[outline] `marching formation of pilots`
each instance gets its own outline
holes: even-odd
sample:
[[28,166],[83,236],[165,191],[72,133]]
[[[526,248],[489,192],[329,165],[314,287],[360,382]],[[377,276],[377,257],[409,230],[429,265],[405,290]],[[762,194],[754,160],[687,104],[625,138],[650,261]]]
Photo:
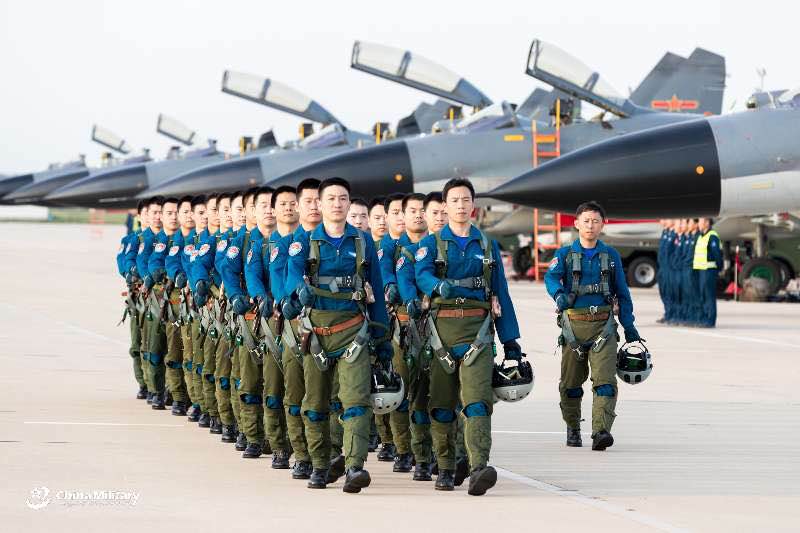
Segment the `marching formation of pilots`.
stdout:
[[717,310],[716,303],[718,272],[723,268],[723,259],[719,235],[713,228],[713,220],[708,218],[699,219],[668,219],[660,220],[663,228],[658,253],[658,283],[660,295],[666,314],[657,322],[688,327],[711,328],[715,327]]
[[[468,479],[468,494],[480,496],[495,485],[498,474],[489,463],[492,442],[491,417],[496,401],[519,401],[531,392],[535,376],[518,342],[520,334],[498,244],[471,223],[475,189],[467,179],[451,179],[440,193],[392,195],[367,202],[350,198],[349,182],[336,177],[320,181],[308,178],[296,187],[260,187],[243,192],[179,198],[154,197],[138,205],[141,228],[123,238],[117,258],[119,271],[127,283],[126,316],[130,316],[131,349],[138,396],[157,410],[170,409],[235,446],[247,459],[272,454],[272,469],[290,469],[292,478],[306,480],[308,488],[321,489],[344,476],[343,491],[357,494],[372,481],[363,464],[381,439],[378,460],[393,461],[393,472],[413,472],[413,481],[433,481],[436,490],[451,491]],[[584,381],[592,377],[592,449],[611,447],[618,377],[629,383],[641,382],[650,372],[649,356],[617,349],[616,305],[627,343],[642,342],[634,325],[631,300],[618,252],[598,240],[605,218],[602,207],[591,202],[578,207],[576,225],[580,239],[557,252],[546,273],[546,289],[556,304],[562,349],[561,410],[567,429],[567,446],[581,446],[580,420]],[[503,347],[502,362],[496,362],[496,338]]]

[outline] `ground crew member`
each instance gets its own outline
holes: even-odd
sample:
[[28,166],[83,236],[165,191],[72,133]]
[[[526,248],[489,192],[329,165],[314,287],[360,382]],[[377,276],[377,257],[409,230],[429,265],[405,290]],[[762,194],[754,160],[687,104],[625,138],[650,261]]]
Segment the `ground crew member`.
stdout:
[[448,215],[448,224],[437,234],[427,236],[420,243],[415,256],[415,272],[418,288],[432,299],[428,321],[434,358],[431,364],[429,412],[431,420],[431,431],[438,464],[437,490],[453,490],[455,460],[454,438],[456,410],[460,398],[463,409],[465,439],[471,470],[468,493],[472,495],[482,495],[496,483],[497,472],[488,464],[491,445],[491,417],[493,406],[492,376],[494,360],[494,328],[503,344],[506,358],[520,361],[523,355],[516,340],[519,336],[518,326],[503,270],[499,245],[470,223],[470,217],[474,207],[474,189],[470,181],[465,179],[452,179],[445,184],[442,193]]
[[664,315],[656,321],[658,323],[665,323],[670,315],[672,302],[669,284],[669,251],[673,237],[672,233],[673,219],[661,219],[660,222],[662,229],[657,257],[657,265],[658,269],[657,276],[657,280],[659,293],[664,309]]
[[591,373],[593,395],[592,412],[592,450],[604,450],[614,443],[610,430],[614,420],[618,392],[616,382],[617,326],[613,312],[614,299],[619,304],[619,322],[623,325],[626,342],[642,341],[634,325],[633,307],[619,253],[599,240],[605,218],[604,208],[594,202],[586,202],[577,208],[575,226],[579,234],[579,239],[557,251],[545,275],[546,288],[550,296],[555,300],[562,332],[559,341],[562,347],[561,375],[559,385],[562,416],[567,426],[567,446],[578,447],[582,445],[580,433],[582,386]]
[[372,371],[368,343],[373,342],[378,359],[387,362],[392,358],[391,342],[385,339],[389,324],[382,292],[382,283],[376,250],[371,239],[345,221],[349,207],[350,185],[340,178],[328,178],[319,185],[322,222],[315,230],[299,237],[290,245],[288,255],[286,290],[293,292],[283,309],[285,318],[301,317],[307,349],[304,359],[305,393],[301,407],[313,470],[308,486],[313,489],[326,487],[330,456],[329,413],[334,367],[338,366],[340,388],[339,395],[343,410],[341,420],[344,427],[344,451],[347,471],[343,491],[356,494],[371,483],[370,475],[363,467],[367,454],[371,411],[370,388]]
[[686,243],[682,250],[681,266],[682,286],[683,318],[682,324],[693,328],[699,322],[700,302],[698,280],[696,272],[693,268],[694,253],[696,241],[699,236],[697,225],[698,219],[686,219]]
[[121,243],[121,251],[117,257],[119,273],[125,278],[127,286],[127,312],[130,318],[129,322],[131,338],[129,352],[132,362],[134,377],[139,387],[136,397],[138,399],[148,399],[148,393],[142,368],[141,345],[141,329],[143,325],[144,315],[142,311],[144,308],[139,291],[141,284],[141,278],[130,271],[135,265],[135,259],[143,227],[146,231],[149,224],[147,213],[147,200],[140,200],[137,206],[137,211],[139,215],[139,228],[123,237]]
[[700,307],[698,327],[711,328],[715,327],[717,310],[716,303],[718,272],[723,266],[723,260],[719,235],[713,228],[713,221],[709,218],[702,218],[699,222],[699,227],[701,234],[696,243],[694,253],[693,266],[698,277],[698,292],[700,296]]
[[[395,448],[391,431],[390,420],[390,414],[385,414],[381,415],[374,415],[371,422],[370,443],[370,451],[377,449],[378,441],[382,444],[377,456],[379,461],[393,461],[395,454]],[[387,233],[386,214],[384,206],[385,197],[376,197],[371,200],[368,211],[369,231],[377,249],[380,249],[380,242]]]
[[364,200],[360,198],[354,198],[351,202],[350,207],[348,211],[347,222],[358,229],[368,233],[369,231],[369,215],[368,206]]
[[680,324],[683,320],[683,278],[681,274],[681,270],[682,266],[681,262],[686,241],[686,223],[685,219],[675,219],[674,232],[674,236],[671,250],[669,254],[671,279],[670,285],[672,290],[672,314],[668,321],[672,324]]
[[[409,383],[408,367],[402,350],[399,343],[401,323],[397,316],[398,309],[404,307],[397,285],[395,266],[401,255],[402,246],[410,245],[413,241],[405,234],[406,226],[404,214],[405,194],[397,193],[387,197],[384,203],[388,231],[382,239],[377,253],[380,262],[386,302],[389,306],[394,355],[392,361],[393,368],[401,377],[406,385]],[[409,402],[405,399],[398,408],[389,414],[395,452],[393,472],[411,472],[412,465]],[[421,211],[425,195],[418,195],[414,203],[415,207],[419,207],[419,227],[415,228],[420,236],[425,230]],[[407,313],[401,312],[403,316],[407,325]],[[378,457],[382,461],[380,453]]]

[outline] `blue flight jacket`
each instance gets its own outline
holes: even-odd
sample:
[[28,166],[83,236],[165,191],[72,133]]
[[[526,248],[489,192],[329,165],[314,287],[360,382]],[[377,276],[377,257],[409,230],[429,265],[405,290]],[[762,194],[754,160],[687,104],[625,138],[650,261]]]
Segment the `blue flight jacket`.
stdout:
[[[357,229],[349,224],[345,224],[345,230],[338,247],[333,244],[324,229],[325,225],[321,224],[311,232],[304,232],[295,239],[288,248],[287,275],[284,289],[286,296],[304,285],[311,240],[319,241],[319,252],[318,276],[353,276],[356,272],[356,237],[360,236],[365,241],[365,255],[366,267],[363,272],[364,280],[372,286],[375,302],[366,305],[370,320],[382,324],[386,329],[371,327],[373,338],[383,338],[390,327],[382,289],[383,285],[377,253],[371,236]],[[359,311],[358,305],[353,300],[340,300],[317,296],[313,305],[314,309],[328,310]],[[328,285],[320,283],[320,288],[329,289]],[[350,289],[340,289],[347,292]]]
[[[442,240],[450,241],[447,247],[447,269],[446,276],[449,280],[483,276],[483,260],[482,233],[477,227],[471,226],[468,240],[463,251],[459,246],[448,224],[439,232]],[[499,246],[495,240],[490,239],[494,264],[491,275],[492,292],[498,298],[501,308],[501,316],[495,319],[496,331],[502,344],[520,337],[519,328],[513,304],[511,300],[505,275]],[[435,260],[437,255],[436,237],[432,234],[421,240],[415,254],[415,274],[417,287],[425,294],[432,296],[435,288],[442,280],[436,276]],[[486,294],[483,288],[473,289],[462,287],[454,287],[455,296],[486,302]]]
[[131,240],[136,241],[138,237],[136,232],[132,232],[127,234],[120,239],[120,246],[116,255],[116,260],[118,272],[122,277],[125,277],[128,271],[125,267],[125,258],[126,254],[130,249],[132,247]]
[[421,241],[417,243],[411,243],[409,238],[409,244],[402,246],[412,257],[402,253],[395,263],[395,271],[399,292],[402,300],[406,303],[410,300],[420,298],[421,293],[416,285],[415,266],[415,259],[413,258],[419,248]]
[[[170,251],[175,250],[176,255],[178,250],[174,245],[175,240],[180,233],[178,232],[168,237],[163,228],[156,237],[154,243],[153,250],[148,260],[148,273],[153,276],[159,273],[167,274],[166,267],[166,259]],[[153,280],[166,282],[165,278],[160,280]]]
[[[248,230],[243,225],[227,246],[227,250],[220,260],[218,267],[224,284],[226,294],[231,300],[237,296],[248,295],[244,277],[245,259],[253,257],[250,253],[254,248],[254,239],[259,241],[263,238],[257,227],[252,230]],[[260,243],[257,251],[260,252]]]
[[402,246],[403,237],[408,245],[410,241],[404,232],[399,239],[393,239],[388,232],[381,239],[377,254],[379,260],[381,275],[384,282],[384,286],[393,283],[397,283],[395,272],[395,256],[398,246]]
[[142,238],[137,249],[137,254],[135,257],[135,263],[140,277],[143,279],[149,274],[148,265],[150,255],[153,251],[154,245],[155,235],[150,228],[149,228],[142,233],[141,238]]
[[716,262],[718,271],[722,269],[724,265],[722,252],[721,247],[720,239],[716,236],[712,235],[709,239],[707,253],[707,260]]
[[193,280],[193,286],[196,286],[197,282],[201,280],[208,282],[218,287],[222,284],[221,278],[214,265],[214,260],[216,252],[221,236],[219,230],[213,234],[206,233],[206,238],[201,244],[192,266]]
[[144,233],[150,231],[149,227],[145,229],[129,236],[128,246],[126,246],[124,256],[122,261],[123,265],[122,265],[126,273],[131,271],[136,264],[136,260],[139,248],[139,240],[143,238]]
[[[581,270],[580,285],[599,284],[601,280],[601,269],[599,253],[606,252],[609,257],[609,265],[613,275],[608,279],[611,296],[616,296],[619,304],[619,320],[624,329],[634,325],[633,306],[620,255],[615,249],[598,240],[595,248],[596,252],[589,260],[584,253],[581,259]],[[568,252],[582,253],[583,249],[578,239],[568,246],[558,249],[545,274],[545,283],[548,294],[555,300],[562,294],[570,293],[572,286],[572,267],[565,262]],[[589,294],[578,296],[573,307],[577,309],[599,306],[610,305],[602,294]]]

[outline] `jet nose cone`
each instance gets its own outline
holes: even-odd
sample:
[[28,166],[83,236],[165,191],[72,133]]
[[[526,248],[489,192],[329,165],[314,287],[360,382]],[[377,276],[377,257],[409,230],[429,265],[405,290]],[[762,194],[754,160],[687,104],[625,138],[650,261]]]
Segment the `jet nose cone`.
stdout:
[[138,197],[143,198],[155,195],[174,196],[202,194],[239,190],[259,185],[263,182],[263,175],[260,157],[253,156],[224,161],[201,167],[172,178],[141,193]]
[[27,201],[38,201],[51,192],[63,186],[85,177],[90,173],[85,169],[80,169],[59,175],[40,181],[31,183],[25,186],[20,187],[4,197],[4,200],[13,201],[17,203],[23,203]]
[[0,181],[0,199],[12,192],[21,187],[23,187],[33,182],[33,174],[24,174],[5,178]]
[[146,168],[144,164],[141,164],[106,170],[86,177],[55,190],[44,198],[49,201],[55,201],[67,204],[80,206],[85,205],[91,206],[96,205],[103,200],[126,198],[131,198],[147,187],[148,181]]
[[715,139],[707,120],[701,119],[637,132],[594,144],[553,160],[510,181],[485,195],[512,203],[558,211],[572,212],[583,202],[594,200],[606,208],[608,216],[634,218],[656,218],[660,217],[718,215],[720,207],[720,167]]
[[391,141],[384,144],[353,150],[320,160],[283,175],[269,182],[270,186],[290,185],[295,186],[304,179],[311,178],[322,180],[332,177],[342,177],[351,183],[351,196],[369,198],[397,192],[412,192],[414,183],[411,162],[407,145],[404,141]]

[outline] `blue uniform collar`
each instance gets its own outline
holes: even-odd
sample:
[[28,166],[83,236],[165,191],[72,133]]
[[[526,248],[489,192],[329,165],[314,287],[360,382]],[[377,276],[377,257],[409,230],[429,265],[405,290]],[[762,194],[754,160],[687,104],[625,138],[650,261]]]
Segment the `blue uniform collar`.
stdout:
[[404,247],[405,247],[409,246],[413,244],[407,233],[404,232],[398,241],[398,244]]
[[[595,249],[596,253],[607,252],[609,249],[602,240],[598,240]],[[580,239],[576,239],[570,247],[571,251],[578,253],[582,253],[583,249],[580,243]]]
[[[442,240],[448,240],[457,243],[456,238],[448,223],[440,232],[440,236]],[[470,232],[468,238],[467,245],[473,240],[481,241],[481,234],[480,230],[471,224],[470,227]]]
[[[330,238],[324,230],[324,226],[321,222],[311,233],[310,240],[322,240],[330,243]],[[343,240],[349,237],[359,237],[359,231],[353,226],[346,222],[342,238]]]

